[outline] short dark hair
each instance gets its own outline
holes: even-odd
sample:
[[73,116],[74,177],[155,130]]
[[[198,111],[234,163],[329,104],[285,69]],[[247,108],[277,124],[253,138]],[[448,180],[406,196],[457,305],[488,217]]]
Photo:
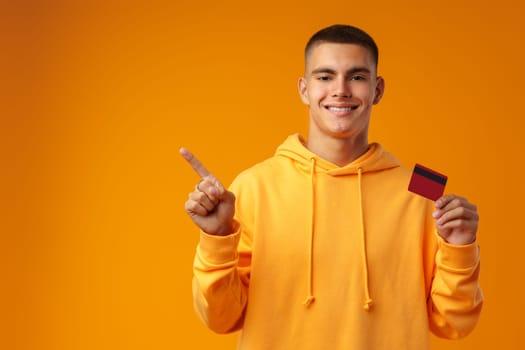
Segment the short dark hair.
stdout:
[[364,31],[354,26],[337,24],[320,30],[313,35],[308,42],[305,48],[305,63],[309,55],[313,48],[318,45],[324,43],[332,43],[355,44],[365,47],[371,54],[376,66],[378,65],[379,54],[377,45],[371,36]]

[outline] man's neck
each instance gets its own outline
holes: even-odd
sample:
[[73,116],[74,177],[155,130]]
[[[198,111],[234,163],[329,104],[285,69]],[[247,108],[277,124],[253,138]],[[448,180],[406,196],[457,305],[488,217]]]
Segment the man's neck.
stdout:
[[346,139],[344,138],[325,138],[321,140],[310,135],[305,145],[308,149],[320,157],[328,161],[341,167],[350,163],[361,156],[367,151],[369,147],[367,138]]

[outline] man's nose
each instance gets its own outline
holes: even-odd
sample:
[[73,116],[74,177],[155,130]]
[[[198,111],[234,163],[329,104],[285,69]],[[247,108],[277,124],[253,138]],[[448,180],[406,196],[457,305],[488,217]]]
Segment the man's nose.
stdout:
[[339,79],[334,80],[334,84],[333,97],[335,97],[346,98],[351,97],[351,91],[350,82],[343,78]]

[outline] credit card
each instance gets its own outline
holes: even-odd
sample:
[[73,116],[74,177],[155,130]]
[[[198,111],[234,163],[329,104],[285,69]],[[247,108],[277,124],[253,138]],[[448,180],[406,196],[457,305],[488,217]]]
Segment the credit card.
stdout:
[[408,190],[414,193],[418,194],[431,200],[435,201],[443,195],[445,187],[447,180],[447,176],[419,164],[415,164],[414,168],[408,188]]

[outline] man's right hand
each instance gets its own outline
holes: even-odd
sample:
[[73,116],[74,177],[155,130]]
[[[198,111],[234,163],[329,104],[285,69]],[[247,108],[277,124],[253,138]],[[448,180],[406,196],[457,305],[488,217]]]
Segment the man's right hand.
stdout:
[[187,149],[181,148],[180,153],[184,159],[188,162],[201,179],[199,183],[195,186],[195,190],[189,194],[189,198],[185,204],[185,209],[187,213],[196,225],[203,231],[211,235],[218,235],[222,236],[230,234],[234,232],[234,224],[233,219],[235,208],[235,197],[233,193],[225,189],[219,180],[209,172],[195,156]]

